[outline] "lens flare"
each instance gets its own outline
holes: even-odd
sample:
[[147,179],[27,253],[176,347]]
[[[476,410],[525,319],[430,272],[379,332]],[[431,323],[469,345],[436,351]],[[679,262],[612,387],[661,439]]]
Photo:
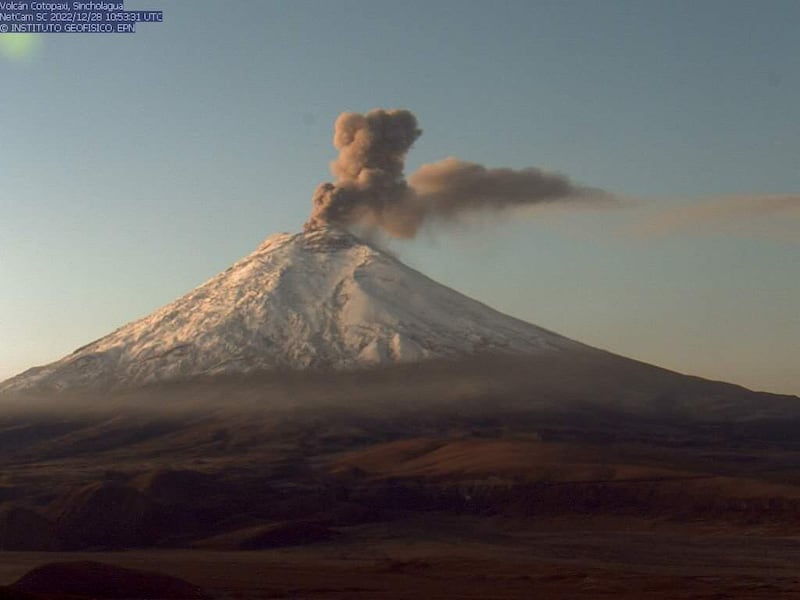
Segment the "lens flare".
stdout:
[[6,34],[0,34],[0,56],[13,61],[19,61],[28,59],[35,55],[42,44],[42,40],[40,36],[26,33],[8,33]]

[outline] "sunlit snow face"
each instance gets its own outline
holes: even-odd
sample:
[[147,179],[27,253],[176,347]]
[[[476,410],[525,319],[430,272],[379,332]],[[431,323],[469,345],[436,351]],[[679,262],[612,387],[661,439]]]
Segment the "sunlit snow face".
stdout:
[[21,61],[29,58],[35,55],[42,42],[41,36],[23,33],[19,34],[6,34],[0,35],[0,56],[6,59],[14,61]]

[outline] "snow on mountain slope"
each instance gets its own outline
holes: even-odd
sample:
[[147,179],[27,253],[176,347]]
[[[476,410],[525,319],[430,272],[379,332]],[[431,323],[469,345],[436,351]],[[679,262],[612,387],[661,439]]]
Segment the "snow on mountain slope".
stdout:
[[530,324],[502,314],[432,280],[350,234],[330,227],[299,234],[277,234],[267,239],[257,250],[199,287],[141,320],[135,321],[49,365],[33,368],[1,384],[0,391],[83,387],[132,386],[193,376],[267,369],[350,368],[486,352],[529,353],[567,351],[585,346]]

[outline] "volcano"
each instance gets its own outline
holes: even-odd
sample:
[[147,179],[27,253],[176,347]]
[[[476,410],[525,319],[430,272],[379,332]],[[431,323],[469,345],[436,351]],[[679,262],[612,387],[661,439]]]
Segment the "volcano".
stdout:
[[1,384],[0,391],[51,391],[78,388],[107,388],[130,387],[203,376],[275,370],[350,370],[382,365],[484,354],[568,354],[588,347],[549,331],[498,312],[428,278],[387,253],[336,227],[324,227],[297,234],[278,233],[265,240],[255,251],[189,293],[140,320],[131,323],[49,365],[33,368]]
[[[35,367],[0,384],[0,394],[44,394],[78,391],[134,390],[164,384],[188,384],[244,376],[272,377],[294,372],[309,381],[328,382],[327,388],[345,387],[343,376],[365,382],[369,372],[402,374],[405,365],[418,365],[414,386],[431,377],[451,388],[455,382],[482,380],[531,406],[546,400],[561,410],[576,403],[637,413],[711,415],[741,418],[798,413],[797,397],[752,392],[741,387],[687,376],[599,350],[504,314],[428,278],[386,252],[335,226],[324,226],[293,234],[283,233],[270,236],[255,251],[184,296],[141,319],[128,324],[49,365]],[[496,408],[497,397],[486,406]]]

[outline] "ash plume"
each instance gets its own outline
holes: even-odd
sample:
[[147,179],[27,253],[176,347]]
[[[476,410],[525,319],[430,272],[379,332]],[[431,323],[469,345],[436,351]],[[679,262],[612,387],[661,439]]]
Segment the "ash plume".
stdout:
[[334,145],[340,152],[339,156],[331,165],[331,171],[336,177],[336,182],[321,184],[313,194],[313,213],[306,225],[306,230],[332,223],[345,227],[358,224],[373,228],[381,228],[398,237],[408,237],[401,234],[407,227],[416,230],[418,223],[398,226],[393,223],[405,220],[414,195],[403,175],[405,155],[421,133],[415,116],[408,110],[377,110],[365,114],[343,113],[337,118],[335,125]]
[[312,214],[304,226],[308,230],[327,225],[335,225],[346,228],[357,227],[373,231],[378,230],[399,238],[413,238],[425,222],[436,221],[443,222],[454,221],[464,214],[481,211],[500,211],[516,207],[570,200],[608,201],[612,196],[601,190],[576,185],[565,175],[532,167],[522,169],[492,168],[450,157],[438,162],[423,165],[406,180],[404,173],[405,156],[421,133],[415,115],[407,110],[390,110],[376,109],[364,114],[343,112],[335,122],[334,146],[339,150],[339,157],[330,165],[336,181],[321,184],[314,193]]

